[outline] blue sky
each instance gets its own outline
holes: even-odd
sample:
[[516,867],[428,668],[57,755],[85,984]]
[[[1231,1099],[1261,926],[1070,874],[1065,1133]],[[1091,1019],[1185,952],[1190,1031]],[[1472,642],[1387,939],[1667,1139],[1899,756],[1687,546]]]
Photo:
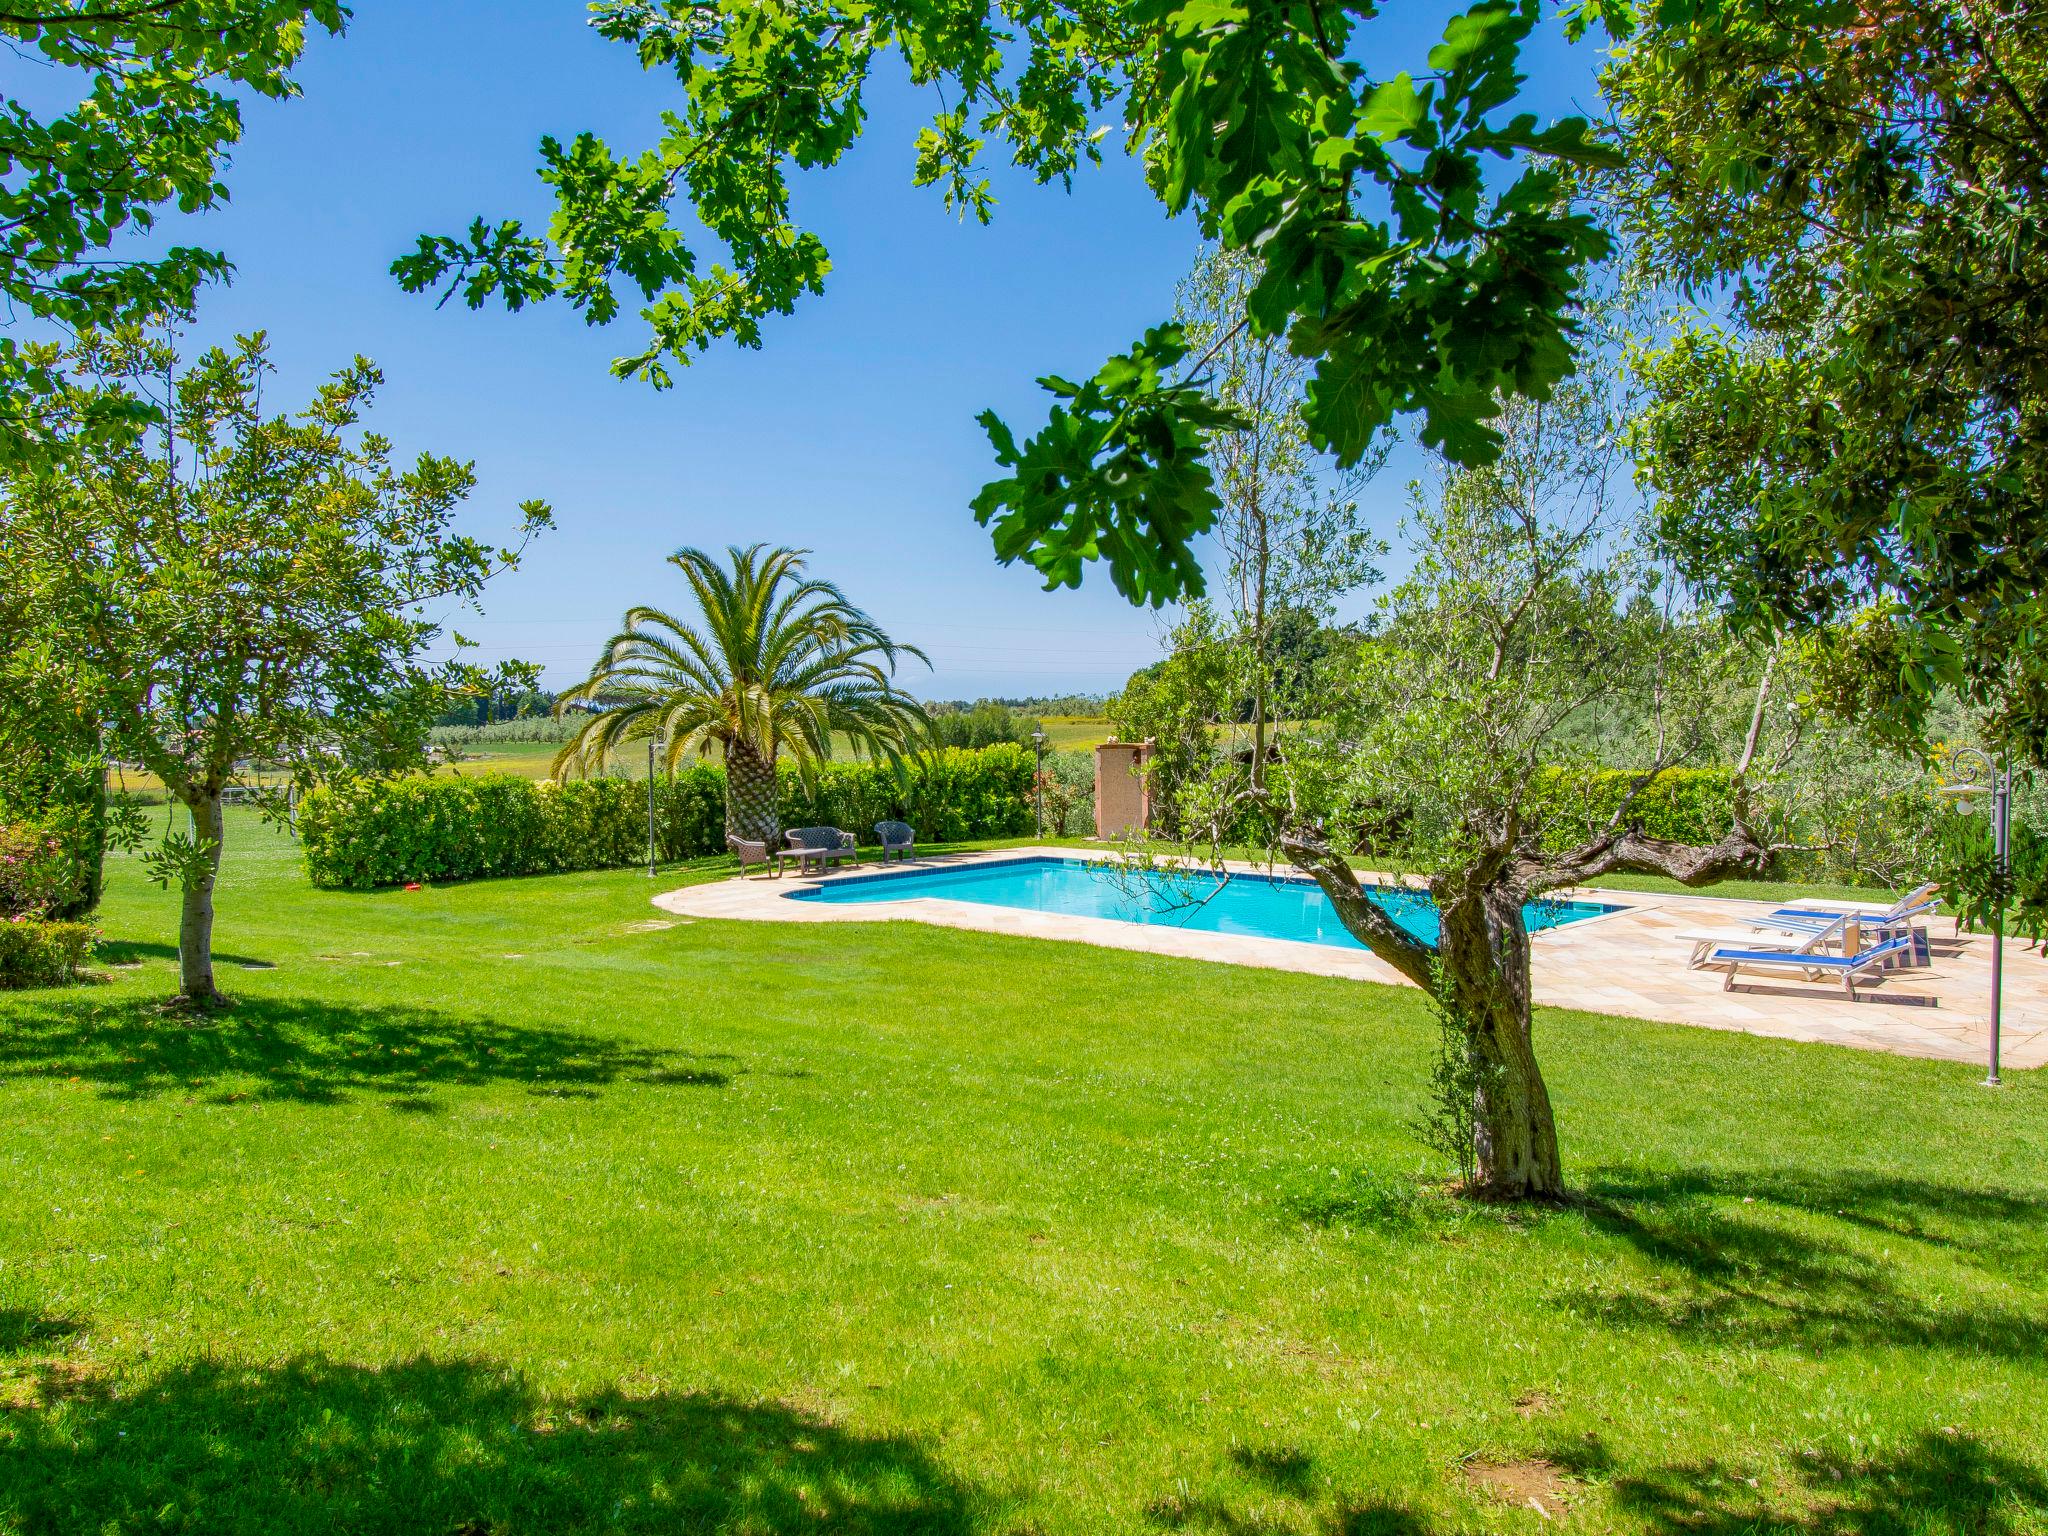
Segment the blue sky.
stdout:
[[[550,500],[559,526],[487,594],[484,616],[455,617],[486,659],[514,655],[544,662],[556,687],[579,677],[627,604],[680,602],[680,584],[661,558],[679,544],[786,543],[815,549],[814,566],[935,663],[905,680],[927,698],[1111,690],[1160,651],[1161,618],[1126,605],[1101,576],[1049,595],[1027,567],[999,567],[966,505],[993,468],[975,413],[991,405],[1024,432],[1043,420],[1039,373],[1083,374],[1164,316],[1197,245],[1190,221],[1168,221],[1127,162],[1080,176],[1071,195],[998,173],[994,224],[963,224],[910,182],[911,140],[934,101],[893,79],[871,94],[868,134],[839,169],[798,182],[796,215],[824,238],[836,263],[825,295],[766,325],[763,349],[714,348],[664,393],[610,378],[607,362],[640,341],[635,318],[595,330],[559,304],[513,316],[403,295],[385,269],[422,231],[455,231],[479,213],[544,223],[548,205],[533,172],[538,137],[593,129],[619,149],[644,146],[676,87],[589,31],[578,0],[358,0],[347,36],[315,41],[301,72],[302,99],[250,107],[225,209],[175,225],[176,238],[225,248],[238,267],[234,283],[204,299],[199,335],[267,329],[288,401],[358,351],[377,360],[388,379],[372,423],[408,451],[427,449],[476,460],[480,483],[464,521],[482,536],[511,527],[520,498]],[[1550,113],[1592,104],[1592,50],[1566,48],[1553,29],[1532,60],[1531,105]],[[1375,74],[1417,68],[1448,7],[1414,4],[1380,27],[1367,50]],[[1390,532],[1416,459],[1404,453],[1366,491],[1373,520]]]

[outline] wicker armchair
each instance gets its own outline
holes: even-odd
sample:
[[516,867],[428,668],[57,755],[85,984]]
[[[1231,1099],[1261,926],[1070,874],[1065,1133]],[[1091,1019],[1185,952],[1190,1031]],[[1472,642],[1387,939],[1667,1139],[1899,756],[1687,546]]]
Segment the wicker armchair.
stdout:
[[770,873],[778,879],[781,872],[780,860],[772,856],[771,851],[765,842],[744,839],[728,834],[726,841],[730,850],[738,857],[742,876],[750,869],[757,866],[769,869]]
[[915,833],[911,826],[901,821],[888,820],[876,823],[874,829],[880,842],[882,862],[887,863],[893,858],[915,859]]

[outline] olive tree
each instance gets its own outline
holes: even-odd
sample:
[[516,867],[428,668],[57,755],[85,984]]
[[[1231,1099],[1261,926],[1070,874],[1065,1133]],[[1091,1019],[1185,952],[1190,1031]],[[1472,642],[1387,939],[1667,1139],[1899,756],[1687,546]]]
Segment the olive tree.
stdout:
[[[1517,407],[1502,419],[1507,448],[1493,469],[1447,473],[1433,496],[1418,496],[1407,531],[1416,566],[1381,602],[1373,635],[1335,687],[1323,731],[1291,742],[1277,812],[1280,849],[1321,884],[1350,933],[1434,998],[1452,1036],[1454,1113],[1468,1116],[1475,1192],[1490,1198],[1555,1198],[1565,1189],[1556,1126],[1533,1042],[1528,904],[1550,892],[1620,871],[1663,874],[1689,885],[1762,871],[1775,849],[1756,789],[1787,744],[1774,731],[1772,668],[1749,659],[1712,616],[1695,611],[1648,552],[1630,515],[1558,496],[1581,468],[1536,407]],[[1669,841],[1643,830],[1641,802],[1672,769],[1715,762],[1733,767],[1732,808],[1725,834],[1708,846]],[[1581,722],[1606,709],[1645,723],[1620,795],[1599,797]],[[1410,930],[1362,882],[1346,853],[1360,847],[1393,873],[1419,879],[1433,899],[1440,930],[1434,938]],[[1728,679],[1747,675],[1756,685],[1739,691]]]

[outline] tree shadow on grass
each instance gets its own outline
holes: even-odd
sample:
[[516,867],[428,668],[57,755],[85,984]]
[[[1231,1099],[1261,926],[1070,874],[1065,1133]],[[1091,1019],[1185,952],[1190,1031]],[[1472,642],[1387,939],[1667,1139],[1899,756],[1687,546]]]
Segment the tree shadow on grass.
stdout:
[[2048,1311],[1931,1296],[1897,1259],[1824,1230],[1838,1223],[1902,1244],[1923,1244],[2017,1288],[2027,1287],[2040,1262],[2048,1200],[2028,1194],[1893,1176],[1772,1171],[1654,1175],[1633,1170],[1593,1176],[1580,1206],[1595,1227],[1628,1242],[1655,1266],[1649,1282],[1570,1290],[1561,1298],[1572,1311],[1610,1325],[1656,1329],[1701,1342],[1823,1350],[1885,1346],[1989,1353],[2015,1359],[2048,1359]]
[[951,1536],[987,1528],[992,1502],[945,1471],[909,1436],[859,1434],[789,1407],[710,1395],[601,1392],[571,1399],[551,1397],[494,1361],[416,1359],[376,1369],[306,1358],[259,1370],[198,1362],[118,1383],[51,1370],[33,1405],[15,1409],[0,1443],[0,1527],[17,1531],[199,1529],[231,1536],[334,1530],[502,1536],[520,1533],[695,1531],[898,1533]]
[[725,1072],[682,1066],[685,1056],[559,1028],[520,1026],[402,1006],[361,1007],[288,998],[246,998],[202,1027],[165,1014],[151,1001],[73,995],[16,1004],[0,1037],[0,1078],[58,1076],[96,1085],[107,1097],[132,1098],[213,1090],[229,1098],[336,1103],[353,1091],[379,1092],[414,1101],[432,1087],[524,1083],[534,1092],[584,1097],[623,1078],[653,1084],[720,1088],[731,1080]]
[[0,1308],[0,1357],[53,1348],[83,1330],[84,1325],[69,1319],[52,1317],[38,1310],[19,1308]]
[[[138,964],[147,959],[178,960],[179,952],[177,945],[153,941],[103,940],[94,947],[95,958],[108,965],[127,965]],[[211,957],[216,963],[251,969],[274,969],[273,962],[215,951]]]
[[1297,1445],[1232,1445],[1227,1458],[1237,1476],[1256,1486],[1257,1494],[1235,1498],[1216,1493],[1196,1493],[1184,1486],[1147,1504],[1142,1512],[1149,1525],[1163,1531],[1197,1533],[1201,1536],[1427,1536],[1435,1528],[1428,1518],[1403,1505],[1380,1499],[1339,1498],[1326,1503],[1327,1490],[1317,1486],[1313,1456]]
[[1429,1519],[1402,1505],[1380,1500],[1309,1511],[1281,1508],[1261,1510],[1240,1507],[1221,1497],[1174,1494],[1152,1501],[1143,1512],[1149,1525],[1162,1531],[1196,1533],[1200,1536],[1429,1536],[1437,1528]]
[[1926,1432],[1902,1448],[1858,1461],[1813,1453],[1796,1458],[1788,1474],[1749,1478],[1714,1462],[1666,1466],[1608,1481],[1614,1507],[1649,1532],[1667,1536],[1963,1536],[2012,1536],[2037,1530],[2048,1511],[2048,1484],[2039,1468],[1992,1450],[1968,1435]]

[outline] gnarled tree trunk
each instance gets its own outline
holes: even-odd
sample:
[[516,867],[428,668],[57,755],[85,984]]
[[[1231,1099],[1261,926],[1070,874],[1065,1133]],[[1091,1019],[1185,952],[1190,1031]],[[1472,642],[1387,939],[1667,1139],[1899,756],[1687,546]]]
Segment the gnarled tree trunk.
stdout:
[[1296,866],[1316,878],[1350,933],[1416,984],[1434,992],[1461,1027],[1475,1081],[1473,1093],[1474,1193],[1495,1200],[1558,1200],[1565,1191],[1552,1109],[1533,1047],[1531,1016],[1531,950],[1522,910],[1530,896],[1619,871],[1659,873],[1691,886],[1764,869],[1770,853],[1749,828],[1739,793],[1733,825],[1720,842],[1706,847],[1653,840],[1620,819],[1606,834],[1564,855],[1515,857],[1506,845],[1431,882],[1442,925],[1437,946],[1425,944],[1395,922],[1361,887],[1356,873],[1317,826],[1296,825],[1284,830],[1280,843]]
[[1565,1192],[1553,1113],[1532,1042],[1530,946],[1522,915],[1524,900],[1520,890],[1491,885],[1439,897],[1442,933],[1439,945],[1442,1004],[1462,1028],[1473,1074],[1474,1194],[1502,1200],[1559,1199]]
[[728,743],[725,754],[726,782],[726,829],[728,836],[777,846],[780,839],[777,802],[777,781],[773,761],[759,752],[752,744],[742,739]]
[[193,1005],[212,1006],[225,1000],[215,984],[211,950],[214,915],[214,895],[222,854],[224,826],[220,791],[216,789],[195,791],[184,799],[192,818],[194,838],[211,848],[195,878],[188,878],[183,891],[179,934],[180,1000]]

